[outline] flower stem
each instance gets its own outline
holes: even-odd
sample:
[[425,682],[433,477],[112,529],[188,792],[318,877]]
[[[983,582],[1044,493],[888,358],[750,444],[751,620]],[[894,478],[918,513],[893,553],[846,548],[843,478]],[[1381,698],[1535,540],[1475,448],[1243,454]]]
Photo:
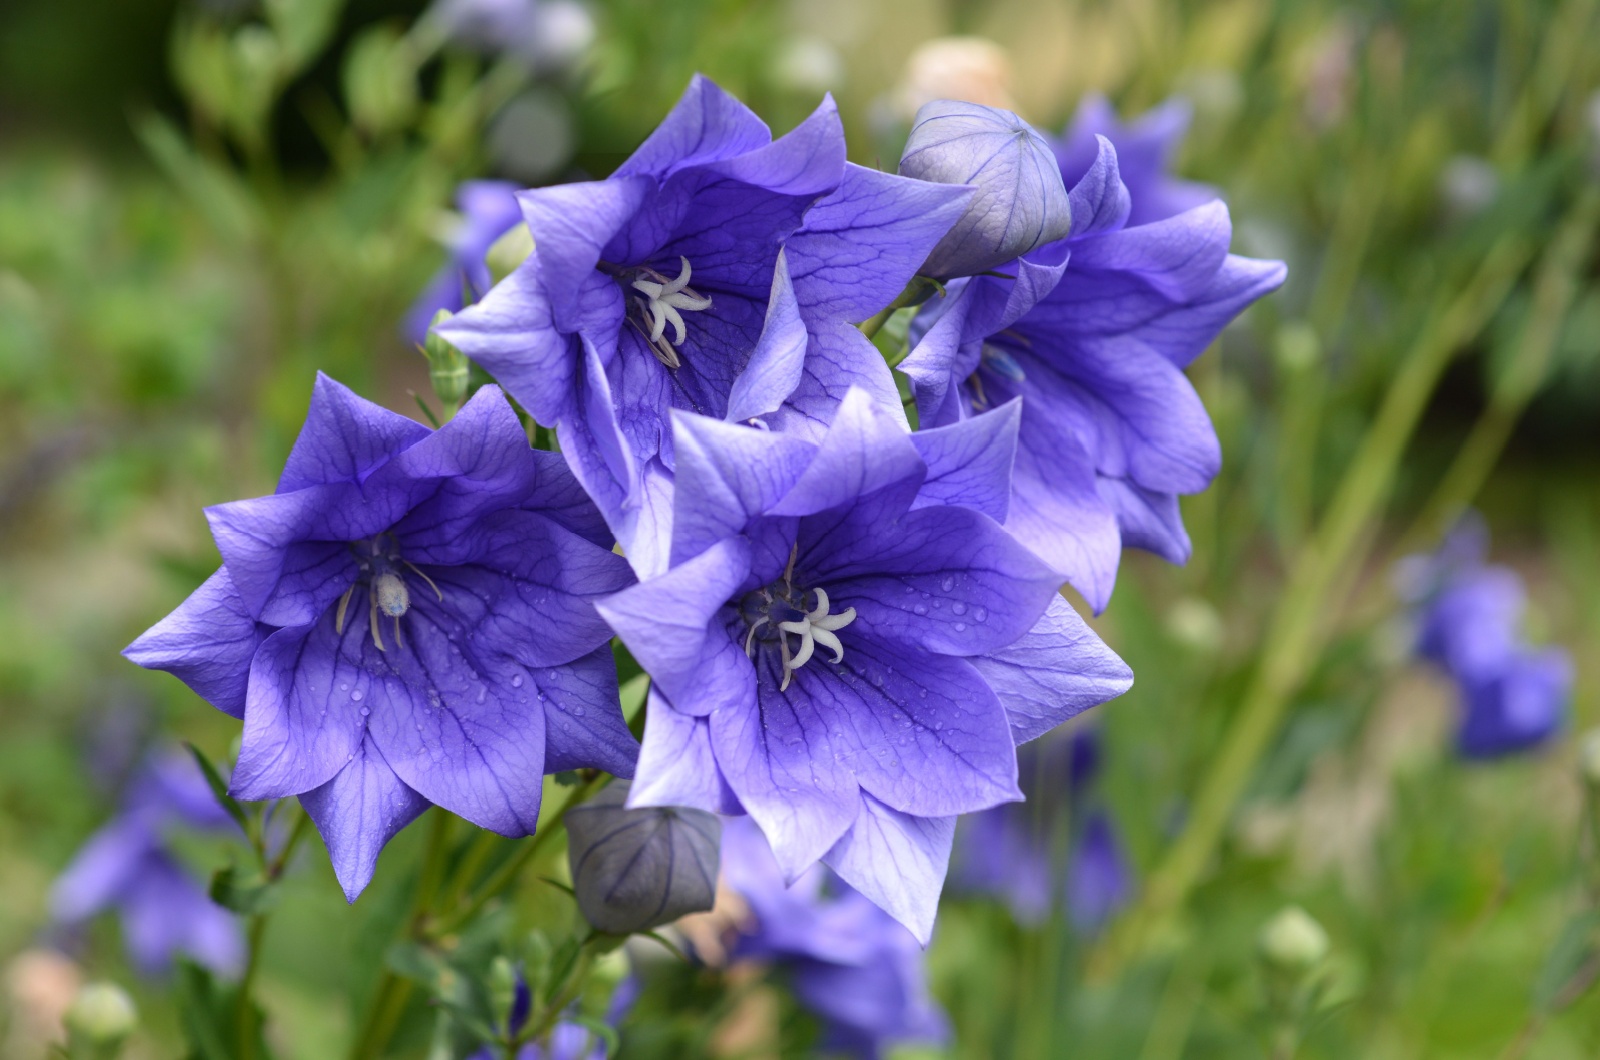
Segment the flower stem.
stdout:
[[1419,549],[1446,531],[1470,505],[1497,462],[1519,418],[1547,380],[1553,352],[1571,306],[1580,288],[1580,280],[1600,219],[1600,186],[1589,184],[1549,245],[1534,281],[1531,308],[1510,362],[1495,385],[1487,406],[1410,530],[1403,536],[1400,551]]
[[1494,247],[1455,298],[1440,296],[1389,389],[1373,425],[1343,477],[1325,518],[1294,564],[1287,585],[1267,630],[1259,667],[1197,792],[1185,827],[1154,872],[1138,900],[1092,954],[1088,970],[1095,979],[1113,975],[1168,926],[1209,863],[1238,800],[1280,724],[1290,700],[1317,659],[1329,631],[1330,599],[1361,564],[1372,541],[1372,526],[1392,488],[1399,461],[1430,396],[1455,352],[1480,332],[1509,293],[1531,250],[1518,236],[1506,235]]
[[610,779],[609,774],[597,773],[573,794],[514,855],[495,870],[459,910],[441,918],[428,928],[429,936],[437,938],[455,931],[469,920],[488,902],[513,884],[525,866],[535,859],[554,837],[564,833],[564,817],[569,810],[593,797]]
[[912,278],[895,300],[878,313],[856,326],[868,339],[873,338],[895,312],[902,308],[922,304],[936,292],[942,295],[945,287],[940,282],[929,277],[918,275]]

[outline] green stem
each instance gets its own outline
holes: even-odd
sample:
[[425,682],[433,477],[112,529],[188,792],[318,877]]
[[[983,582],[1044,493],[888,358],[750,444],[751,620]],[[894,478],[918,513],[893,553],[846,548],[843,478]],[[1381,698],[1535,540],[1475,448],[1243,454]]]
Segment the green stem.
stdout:
[[[352,1060],[366,1060],[380,1056],[399,1024],[413,988],[411,981],[386,970],[381,977],[360,1034],[351,1051]],[[431,811],[433,818],[410,914],[406,921],[406,933],[413,938],[422,937],[431,904],[436,896],[444,874],[449,852],[448,836],[453,816],[437,806]]]
[[1494,389],[1488,405],[1410,530],[1402,537],[1401,552],[1423,547],[1445,533],[1472,502],[1497,463],[1521,415],[1546,382],[1554,348],[1580,286],[1580,280],[1600,219],[1600,188],[1590,183],[1547,249],[1534,282],[1531,310],[1510,361]]
[[1480,331],[1506,297],[1528,257],[1528,249],[1508,235],[1495,246],[1462,292],[1451,300],[1440,299],[1390,387],[1372,427],[1345,474],[1323,522],[1296,561],[1265,636],[1260,665],[1196,795],[1188,821],[1129,912],[1106,937],[1090,960],[1090,973],[1098,979],[1115,973],[1168,925],[1211,860],[1236,803],[1279,726],[1290,699],[1318,657],[1327,632],[1332,591],[1351,577],[1370,544],[1372,526],[1390,492],[1401,456],[1437,382],[1456,351]]
[[463,907],[443,917],[431,926],[429,934],[435,938],[451,933],[467,922],[492,899],[510,887],[516,880],[525,866],[535,859],[553,838],[563,832],[562,823],[567,812],[593,796],[610,780],[609,775],[600,772],[579,788],[566,801],[513,856],[495,870]]
[[920,304],[936,293],[943,294],[944,288],[940,282],[929,277],[918,275],[912,278],[893,302],[878,313],[856,326],[869,339],[875,336],[894,313],[903,308]]
[[565,983],[550,1001],[538,1020],[524,1033],[517,1035],[511,1042],[513,1049],[507,1055],[514,1055],[515,1049],[525,1043],[541,1041],[554,1027],[567,1007],[580,996],[585,985],[594,957],[592,945],[595,936],[591,936],[583,945],[575,963],[569,972]]

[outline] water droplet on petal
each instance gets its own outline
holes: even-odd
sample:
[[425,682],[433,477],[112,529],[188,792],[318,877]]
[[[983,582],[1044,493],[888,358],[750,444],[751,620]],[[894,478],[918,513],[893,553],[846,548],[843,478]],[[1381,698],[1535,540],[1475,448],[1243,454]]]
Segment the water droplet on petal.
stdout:
[[948,576],[941,582],[941,587],[943,591],[948,592],[952,590],[954,586],[954,580],[953,576]]
[[964,615],[967,609],[965,604],[959,601],[952,603],[952,613],[956,615]]
[[571,712],[574,716],[583,717],[587,709],[580,705],[573,705]]
[[958,622],[953,625],[955,630],[957,633],[964,632],[967,627],[964,622]]
[[929,609],[925,605],[919,604],[914,606],[914,613],[919,616],[926,615]]
[[350,696],[351,700],[357,702],[361,701],[363,697],[363,692],[359,689],[351,691]]
[[366,717],[370,715],[370,711],[369,708],[362,707],[360,711],[361,716]]
[[513,688],[519,688],[524,684],[524,679],[522,675],[518,674],[513,676],[511,683]]
[[988,612],[984,607],[979,607],[975,609],[973,616],[975,620],[980,623],[985,621],[988,616]]

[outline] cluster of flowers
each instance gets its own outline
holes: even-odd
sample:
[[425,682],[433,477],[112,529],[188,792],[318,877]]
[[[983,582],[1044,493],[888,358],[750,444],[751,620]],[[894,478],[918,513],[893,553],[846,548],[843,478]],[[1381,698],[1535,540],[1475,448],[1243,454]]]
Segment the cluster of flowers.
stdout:
[[[324,376],[274,495],[219,505],[206,512],[224,564],[190,599],[126,650],[138,664],[172,672],[245,728],[231,791],[243,800],[298,796],[321,832],[348,897],[365,888],[384,843],[432,803],[507,837],[534,831],[544,773],[590,767],[633,779],[627,805],[684,807],[753,819],[787,881],[820,862],[926,943],[950,857],[955,817],[1019,799],[1017,747],[1129,687],[1131,674],[1057,592],[1064,581],[1104,608],[1125,545],[1187,558],[1177,496],[1205,489],[1219,466],[1217,437],[1183,370],[1240,310],[1283,281],[1283,265],[1229,255],[1230,220],[1218,200],[1187,207],[1185,185],[1135,207],[1110,139],[1077,135],[1053,145],[1010,112],[944,100],[923,108],[896,176],[850,165],[832,101],[780,139],[743,105],[699,77],[657,131],[610,178],[518,193],[533,252],[480,300],[434,330],[496,378],[437,431],[371,404]],[[642,747],[621,715],[610,639],[616,635],[651,677]],[[915,317],[899,382],[864,324],[939,290]],[[557,436],[561,453],[533,450],[508,396]]]
[[1571,660],[1561,647],[1534,648],[1523,640],[1521,627],[1526,601],[1521,579],[1509,568],[1485,565],[1489,534],[1479,518],[1462,520],[1434,555],[1407,558],[1398,571],[1399,590],[1416,606],[1415,654],[1442,669],[1457,686],[1461,710],[1456,745],[1466,758],[1490,758],[1526,750],[1556,734],[1565,723],[1573,676]]

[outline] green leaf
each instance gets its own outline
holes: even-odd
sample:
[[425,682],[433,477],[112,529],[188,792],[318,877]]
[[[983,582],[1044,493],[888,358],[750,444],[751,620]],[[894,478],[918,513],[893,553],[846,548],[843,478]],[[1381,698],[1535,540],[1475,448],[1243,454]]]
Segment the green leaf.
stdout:
[[211,899],[219,905],[236,913],[247,916],[264,912],[274,904],[278,893],[275,884],[256,871],[243,876],[234,864],[215,871],[208,891]]
[[184,745],[196,762],[213,794],[219,804],[243,831],[248,835],[250,831],[250,823],[247,813],[242,805],[228,794],[227,785],[220,772],[204,753],[194,744],[186,741]]
[[1590,981],[1594,978],[1593,970],[1588,967],[1600,958],[1600,911],[1588,910],[1577,914],[1567,921],[1534,985],[1534,1006],[1542,1011],[1553,1011],[1577,999],[1566,995],[1571,987],[1582,985],[1581,978],[1587,971]]
[[258,229],[256,207],[251,197],[233,174],[196,154],[171,121],[152,111],[135,116],[133,123],[138,137],[157,163],[179,187],[212,227],[226,239],[236,242],[248,242]]

